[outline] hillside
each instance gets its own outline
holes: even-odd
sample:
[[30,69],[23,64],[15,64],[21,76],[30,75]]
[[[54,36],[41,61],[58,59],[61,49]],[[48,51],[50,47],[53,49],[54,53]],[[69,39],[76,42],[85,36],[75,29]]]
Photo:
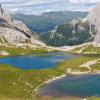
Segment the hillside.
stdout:
[[94,39],[94,45],[96,46],[100,46],[100,5],[99,3],[96,7],[95,6],[93,10],[91,10],[91,11],[87,17],[88,22],[89,20],[90,25],[94,26],[94,28],[96,31],[96,35]]
[[81,19],[80,21],[80,19],[76,19],[75,21],[75,19],[69,23],[57,26],[56,28],[48,32],[46,32],[42,34],[40,34],[40,36],[41,40],[47,44],[47,45],[56,46],[67,46],[65,45],[71,46],[78,45],[83,43],[87,43],[88,42],[93,41],[95,34],[95,30],[92,28],[91,30],[91,26],[87,23],[89,22],[85,22]]
[[12,19],[10,15],[6,14],[5,10],[3,9],[1,5],[0,6],[0,44],[17,44],[18,46],[18,43],[23,43],[21,44],[25,43],[29,43],[35,45],[33,44],[38,44],[42,45],[44,44],[40,41],[38,39],[35,34],[33,36],[32,33],[29,29],[30,28],[26,28],[28,27],[20,21],[19,21]]
[[85,16],[89,13],[85,12],[80,12],[66,11],[61,11],[57,12],[51,11],[53,12],[44,13],[41,15],[28,15],[20,14],[16,13],[18,14],[13,14],[11,15],[14,19],[19,20],[20,20],[25,24],[28,26],[31,31],[39,33],[44,32],[46,32],[54,28],[55,26],[63,24],[67,22],[70,22],[72,19],[77,18],[82,18],[87,17]]
[[100,13],[100,5],[98,5],[92,9],[86,18],[82,19],[75,19],[70,22],[68,22],[68,23],[56,26],[53,30],[46,32],[45,31],[42,35],[41,33],[40,36],[41,40],[47,44],[47,45],[56,46],[67,46],[65,45],[72,46],[79,45],[83,43],[92,42],[93,40],[93,45],[96,46],[100,46],[100,17],[99,19]]

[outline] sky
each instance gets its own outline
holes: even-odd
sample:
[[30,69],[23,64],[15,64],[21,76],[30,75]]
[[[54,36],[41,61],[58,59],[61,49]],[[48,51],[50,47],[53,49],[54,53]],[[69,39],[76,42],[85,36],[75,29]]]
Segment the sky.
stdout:
[[41,14],[45,12],[54,11],[83,11],[81,12],[90,11],[96,4],[100,3],[100,0],[0,0],[0,2],[6,10],[7,11],[10,13],[20,13],[33,15],[37,15]]

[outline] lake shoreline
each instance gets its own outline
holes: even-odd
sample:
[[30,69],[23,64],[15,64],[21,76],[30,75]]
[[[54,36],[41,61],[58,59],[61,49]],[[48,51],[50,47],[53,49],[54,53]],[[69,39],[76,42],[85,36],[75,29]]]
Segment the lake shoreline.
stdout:
[[[36,96],[42,96],[38,94],[40,90],[43,86],[51,83],[55,81],[58,81],[63,78],[70,76],[78,76],[91,75],[100,75],[100,71],[96,72],[87,72],[75,73],[77,74],[73,73],[75,74],[71,73],[63,74],[63,75],[50,79],[47,81],[46,81],[35,89]],[[71,96],[69,96],[69,98],[73,97],[74,98],[79,98],[83,100],[88,100],[88,98],[92,98],[87,96],[85,97],[79,97],[75,96],[77,97]],[[57,97],[56,95],[56,98],[63,98],[64,97],[65,99],[66,96]],[[51,97],[52,97],[52,96],[51,95]],[[67,98],[68,98],[68,97],[67,96]]]
[[57,77],[55,77],[43,83],[46,84],[50,83],[56,80],[58,80],[65,77],[70,75],[71,76],[76,76],[89,75],[96,75],[100,74],[100,71],[96,72],[91,72],[89,71],[85,72],[75,72],[67,73]]
[[34,91],[36,93],[36,95],[39,90],[39,88],[40,88],[45,85],[51,83],[51,82],[59,80],[68,76],[76,76],[89,75],[100,75],[100,71],[93,72],[87,71],[85,72],[73,72],[64,74],[60,76],[54,77],[53,78],[48,80],[44,82],[40,85],[35,88]]
[[[70,59],[67,61],[68,60],[62,61],[62,65],[60,62],[56,67],[57,68],[52,69],[38,70],[40,71],[34,70],[30,70],[26,71],[25,69],[25,71],[21,69],[19,72],[18,72],[15,70],[14,74],[15,73],[17,72],[18,73],[23,72],[24,75],[28,75],[23,78],[25,78],[29,75],[30,76],[32,76],[32,78],[28,78],[24,80],[26,80],[26,83],[29,79],[29,83],[33,85],[34,89],[33,87],[31,91],[31,89],[27,89],[30,90],[30,93],[27,93],[30,95],[31,94],[30,98],[31,97],[38,96],[37,93],[41,87],[45,85],[50,83],[51,82],[61,79],[68,76],[69,75],[75,76],[76,74],[76,76],[79,75],[88,75],[92,74],[90,75],[96,74],[100,74],[100,71],[99,70],[92,72],[88,71],[88,70],[87,68],[85,72],[83,68],[81,72],[81,68],[80,71],[77,71],[76,69],[78,68],[77,66],[81,65],[81,64],[90,60],[94,59],[96,58],[92,58],[90,55],[89,57],[87,56],[84,57],[83,55],[83,59],[82,56],[80,59],[80,55],[79,57],[80,54],[78,54],[79,58],[78,56],[76,60],[76,58]],[[64,72],[69,70],[66,70],[70,68],[68,67],[72,67],[72,69],[73,69],[70,73],[66,72]],[[22,55],[16,55],[19,56],[25,56],[30,54],[24,54]],[[35,57],[36,56],[40,53],[36,53]],[[37,76],[33,79],[34,75],[35,75]],[[74,62],[77,62],[75,66],[74,63]],[[85,57],[86,59],[85,61],[84,59]],[[21,73],[21,77],[23,76]],[[34,80],[35,78],[36,80],[35,82]],[[34,56],[34,55],[35,54],[31,55]],[[76,68],[75,70],[73,68]],[[71,53],[66,53],[69,54]],[[81,60],[81,59],[82,57],[82,61]],[[9,70],[10,72],[10,67]],[[76,53],[75,55],[77,55]],[[15,68],[17,69],[19,68]],[[44,78],[45,76],[45,80]]]

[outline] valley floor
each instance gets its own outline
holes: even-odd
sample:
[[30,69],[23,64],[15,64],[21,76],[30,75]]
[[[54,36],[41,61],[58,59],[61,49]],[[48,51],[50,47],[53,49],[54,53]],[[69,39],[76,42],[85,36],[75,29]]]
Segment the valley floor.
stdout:
[[[0,99],[3,100],[56,100],[56,98],[46,97],[40,97],[36,95],[36,88],[37,88],[45,83],[49,80],[55,79],[57,77],[61,77],[62,75],[73,74],[78,74],[100,73],[100,56],[98,55],[83,55],[79,57],[74,59],[66,60],[58,64],[55,68],[51,69],[37,70],[24,70],[16,68],[13,67],[13,66],[2,64],[0,64]],[[23,54],[27,54],[43,52],[48,52],[43,49],[35,49],[35,50],[27,48],[9,48],[1,47],[0,50],[1,51],[5,50],[5,52],[9,52],[9,55],[3,56],[5,55],[0,56],[1,57],[5,57]],[[100,98],[92,97],[90,98],[85,99],[87,100],[100,100]],[[78,100],[78,98],[76,98],[70,97],[68,100]],[[65,100],[67,99],[58,99],[57,97],[57,100]],[[23,52],[24,50],[24,53]]]

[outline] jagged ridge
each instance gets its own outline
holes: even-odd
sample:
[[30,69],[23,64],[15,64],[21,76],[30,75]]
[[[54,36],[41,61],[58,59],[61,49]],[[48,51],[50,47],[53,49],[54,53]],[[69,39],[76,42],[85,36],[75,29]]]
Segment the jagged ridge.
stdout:
[[40,41],[38,39],[36,36],[37,35],[32,35],[32,32],[27,28],[25,24],[24,24],[20,21],[15,20],[11,18],[9,14],[6,14],[6,13],[0,4],[0,43],[12,43],[10,44],[19,43],[30,43],[37,44],[35,43],[43,45],[44,44]]
[[92,26],[94,26],[95,29],[97,34],[96,35],[94,41],[94,46],[100,46],[100,4],[99,4],[91,10],[87,18],[87,19]]
[[76,19],[75,21],[75,18],[72,22],[57,26],[56,28],[46,33],[41,34],[40,36],[41,38],[46,44],[56,46],[63,46],[68,45],[70,46],[77,45],[88,42],[93,41],[95,34],[95,30],[92,28],[91,27],[86,20],[84,23],[83,19]]

